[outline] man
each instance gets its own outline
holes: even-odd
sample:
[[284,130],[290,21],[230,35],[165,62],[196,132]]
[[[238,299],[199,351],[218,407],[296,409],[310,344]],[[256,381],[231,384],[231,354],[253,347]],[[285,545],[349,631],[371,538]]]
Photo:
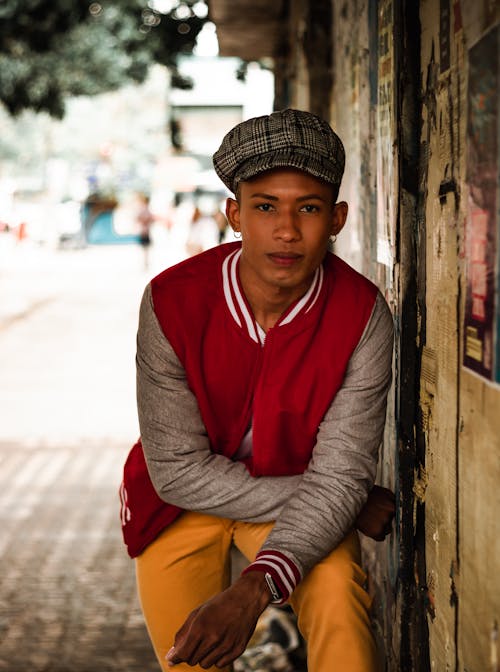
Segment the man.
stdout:
[[[377,656],[369,620],[370,600],[365,590],[356,525],[378,539],[388,533],[394,504],[380,488],[365,507],[373,482],[385,419],[386,397],[391,378],[392,318],[377,287],[328,251],[330,238],[340,233],[347,218],[347,203],[336,202],[344,166],[343,143],[324,120],[304,111],[287,110],[242,122],[228,133],[214,157],[214,169],[236,196],[227,200],[226,217],[241,242],[219,246],[165,271],[149,284],[143,298],[138,329],[137,385],[141,443],[136,444],[126,464],[122,489],[124,537],[131,555],[135,557],[140,598],[150,636],[163,669],[226,669],[244,650],[259,616],[269,603],[290,602],[308,646],[308,672],[377,670]],[[229,585],[229,552],[234,543],[251,563],[233,584]]]

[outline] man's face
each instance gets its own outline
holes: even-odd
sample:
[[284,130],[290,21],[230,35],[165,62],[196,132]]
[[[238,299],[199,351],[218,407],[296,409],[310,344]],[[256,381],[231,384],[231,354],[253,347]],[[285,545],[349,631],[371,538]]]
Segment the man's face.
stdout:
[[240,263],[240,274],[243,281],[260,291],[288,290],[298,297],[307,290],[317,267],[321,264],[326,252],[330,235],[338,233],[344,225],[347,212],[347,203],[335,204],[332,186],[304,172],[289,167],[266,172],[240,184],[238,200],[228,199],[226,213],[232,228],[242,233],[242,253]]

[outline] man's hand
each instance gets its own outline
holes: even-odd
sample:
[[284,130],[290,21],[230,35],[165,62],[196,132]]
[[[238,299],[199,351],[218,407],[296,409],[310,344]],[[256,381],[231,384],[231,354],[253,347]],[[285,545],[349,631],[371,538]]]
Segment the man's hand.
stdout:
[[386,536],[391,532],[392,522],[395,512],[395,497],[392,491],[383,487],[375,485],[370,492],[366,503],[358,516],[355,524],[357,529],[367,536],[379,541],[383,541]]
[[174,645],[167,655],[169,667],[184,662],[192,666],[199,665],[205,669],[215,665],[222,667],[229,664],[243,653],[249,640],[253,633],[260,615],[270,602],[271,597],[262,572],[252,571],[242,576],[230,587],[209,600],[191,613],[176,635]]

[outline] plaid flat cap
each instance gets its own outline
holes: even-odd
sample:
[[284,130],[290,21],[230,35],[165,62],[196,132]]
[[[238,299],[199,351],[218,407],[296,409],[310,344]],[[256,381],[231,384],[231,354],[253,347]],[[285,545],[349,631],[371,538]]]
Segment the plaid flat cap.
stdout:
[[343,145],[340,139],[325,120],[309,112],[292,109],[287,109],[267,115],[252,118],[240,123],[227,133],[213,157],[214,168],[223,183],[235,194],[239,183],[265,171],[281,167],[291,167],[302,170],[331,184],[340,185],[345,165],[345,154]]

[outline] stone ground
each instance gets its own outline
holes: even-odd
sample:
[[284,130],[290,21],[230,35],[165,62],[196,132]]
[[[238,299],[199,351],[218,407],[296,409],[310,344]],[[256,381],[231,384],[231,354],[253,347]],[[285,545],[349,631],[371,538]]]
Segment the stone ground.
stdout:
[[[146,633],[135,592],[134,566],[121,542],[118,491],[124,457],[138,433],[134,397],[134,342],[139,298],[151,272],[143,270],[141,251],[135,246],[56,251],[14,241],[2,233],[0,243],[0,670],[11,672],[106,672],[110,670],[152,672],[158,670]],[[160,248],[154,261],[164,265],[172,256],[172,250]]]
[[119,468],[125,453],[125,446],[98,443],[67,446],[36,445],[28,446],[5,442],[0,445],[0,567],[0,670],[11,672],[105,672],[113,670],[151,672],[158,670],[147,636],[135,594],[133,564],[124,551],[118,519],[117,491]]

